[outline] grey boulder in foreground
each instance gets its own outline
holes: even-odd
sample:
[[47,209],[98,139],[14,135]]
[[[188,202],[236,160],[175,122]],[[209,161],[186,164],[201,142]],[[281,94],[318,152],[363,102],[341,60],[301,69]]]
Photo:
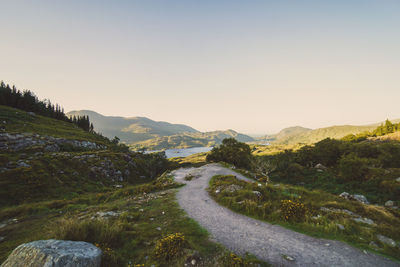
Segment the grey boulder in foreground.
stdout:
[[[262,222],[234,212],[217,204],[206,192],[210,179],[216,175],[234,175],[239,179],[250,180],[243,176],[218,164],[209,164],[199,168],[179,169],[173,172],[176,180],[186,184],[177,194],[178,203],[188,214],[210,233],[212,238],[234,252],[240,254],[247,252],[254,255],[259,259],[277,266],[357,266],[370,267],[400,266],[400,263],[392,261],[384,257],[352,247],[342,242],[315,238],[286,229],[280,226]],[[190,173],[194,177],[190,182],[183,179]]]
[[71,241],[55,240],[49,239],[51,240],[41,240],[23,244],[19,246],[15,249],[1,266],[2,267],[24,267],[28,266],[33,267],[100,267],[101,261],[101,250],[95,246],[89,243],[80,241]]

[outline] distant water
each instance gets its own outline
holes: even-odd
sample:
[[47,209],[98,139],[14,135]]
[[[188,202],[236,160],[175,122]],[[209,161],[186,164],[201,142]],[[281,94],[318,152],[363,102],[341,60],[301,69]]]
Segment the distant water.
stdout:
[[[165,153],[167,158],[180,157],[185,157],[189,156],[193,154],[207,152],[211,150],[213,148],[211,147],[195,147],[191,148],[175,149],[169,149],[165,150]],[[144,153],[148,153],[159,152],[161,151],[147,151]]]

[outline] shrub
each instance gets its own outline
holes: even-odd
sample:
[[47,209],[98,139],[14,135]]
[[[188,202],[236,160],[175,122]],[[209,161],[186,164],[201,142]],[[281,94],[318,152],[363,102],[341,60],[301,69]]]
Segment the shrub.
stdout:
[[339,160],[338,169],[339,167],[339,172],[342,177],[343,178],[349,180],[360,180],[365,179],[365,178],[369,171],[368,166],[368,159],[364,158],[360,158],[354,153],[350,153],[350,154],[342,156],[343,157]]
[[207,162],[219,162],[221,161],[235,165],[237,167],[242,168],[249,169],[251,164],[252,159],[251,150],[247,144],[239,142],[233,138],[227,138],[223,140],[221,145],[213,148],[206,158]]
[[167,261],[170,261],[183,254],[184,250],[184,249],[187,245],[187,243],[183,234],[181,233],[174,233],[176,234],[171,234],[157,241],[155,248],[155,254],[157,258]]
[[313,150],[314,156],[314,165],[320,163],[326,166],[334,166],[340,158],[341,154],[341,150],[340,148],[343,142],[338,140],[327,138],[315,144],[315,146]]
[[301,165],[297,163],[291,163],[286,170],[286,175],[289,177],[297,178],[301,178],[303,175],[304,167]]
[[225,255],[222,260],[223,266],[228,266],[241,267],[249,265],[247,264],[246,264],[245,260],[239,256],[233,253],[228,253],[230,254]]
[[307,210],[304,204],[298,201],[286,200],[282,200],[281,203],[281,214],[282,218],[286,221],[304,221]]

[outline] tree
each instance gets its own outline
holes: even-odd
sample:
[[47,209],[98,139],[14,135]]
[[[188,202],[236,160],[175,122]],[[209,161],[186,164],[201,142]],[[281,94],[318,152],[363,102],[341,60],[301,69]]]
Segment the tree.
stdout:
[[206,158],[207,162],[217,162],[221,161],[233,164],[237,167],[242,168],[251,168],[251,163],[252,157],[250,148],[247,144],[240,142],[233,138],[227,138],[223,140],[221,145],[213,148]]
[[116,136],[110,141],[114,144],[117,145],[118,145],[118,144],[120,140],[120,138]]

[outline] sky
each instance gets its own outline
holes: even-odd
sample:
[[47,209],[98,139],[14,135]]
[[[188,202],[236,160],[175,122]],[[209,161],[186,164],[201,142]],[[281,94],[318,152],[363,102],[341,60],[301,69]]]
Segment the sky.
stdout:
[[247,134],[270,134],[286,127],[297,125],[312,128],[346,124],[361,125],[400,117],[400,1],[378,0],[340,0],[212,1],[170,0],[122,1],[42,1],[0,0],[0,79],[17,87],[34,91],[40,99],[46,98],[62,105],[66,111],[88,109],[104,114],[129,117],[144,116],[156,120],[187,124],[201,131],[233,129]]

